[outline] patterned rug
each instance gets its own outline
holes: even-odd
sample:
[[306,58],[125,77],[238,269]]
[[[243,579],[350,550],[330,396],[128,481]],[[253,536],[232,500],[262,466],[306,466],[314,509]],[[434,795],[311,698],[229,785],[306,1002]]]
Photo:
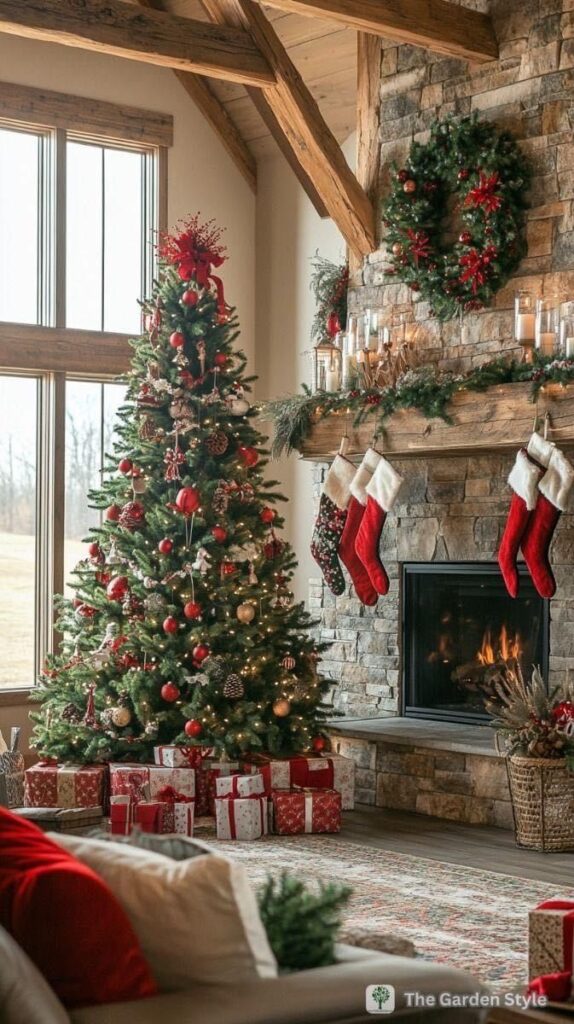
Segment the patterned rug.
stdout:
[[269,873],[278,875],[285,869],[306,880],[337,879],[352,885],[354,892],[345,916],[345,926],[358,925],[396,934],[411,939],[420,957],[449,964],[467,971],[499,990],[510,991],[526,981],[528,912],[542,900],[565,894],[563,889],[544,883],[344,842],[336,836],[270,836],[256,842],[218,842],[226,855],[242,861],[254,886],[262,885]]

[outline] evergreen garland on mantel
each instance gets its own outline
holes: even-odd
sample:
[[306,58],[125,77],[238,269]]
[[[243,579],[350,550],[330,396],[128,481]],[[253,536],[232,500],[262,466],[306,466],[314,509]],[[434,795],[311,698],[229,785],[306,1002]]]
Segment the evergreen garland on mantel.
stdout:
[[536,358],[533,364],[527,364],[502,358],[489,362],[464,374],[441,372],[434,366],[426,366],[409,370],[399,378],[395,387],[329,393],[322,391],[313,393],[304,385],[302,394],[274,400],[266,404],[266,417],[274,423],[274,435],[272,453],[275,458],[302,448],[316,422],[330,415],[346,411],[353,416],[353,426],[358,426],[371,414],[376,413],[375,438],[384,432],[385,420],[399,409],[412,409],[420,412],[428,419],[441,418],[448,423],[452,422],[448,409],[449,404],[456,393],[464,391],[481,391],[500,384],[532,382],[532,401],[534,401],[543,385],[552,383],[564,385],[574,382],[574,359]]

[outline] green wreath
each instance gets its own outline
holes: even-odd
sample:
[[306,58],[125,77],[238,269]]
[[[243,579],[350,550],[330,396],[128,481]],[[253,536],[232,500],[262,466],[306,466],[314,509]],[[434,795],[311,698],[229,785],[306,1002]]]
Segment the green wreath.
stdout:
[[[433,123],[428,144],[413,143],[405,167],[395,170],[391,193],[383,206],[383,218],[391,262],[385,273],[398,278],[431,304],[431,313],[441,320],[450,319],[462,310],[472,311],[487,305],[516,269],[527,249],[524,236],[525,196],[530,177],[524,156],[509,134],[498,132],[495,126],[472,115],[461,119],[450,118]],[[460,217],[462,228],[455,243],[449,245],[447,232],[452,200],[454,217]]]

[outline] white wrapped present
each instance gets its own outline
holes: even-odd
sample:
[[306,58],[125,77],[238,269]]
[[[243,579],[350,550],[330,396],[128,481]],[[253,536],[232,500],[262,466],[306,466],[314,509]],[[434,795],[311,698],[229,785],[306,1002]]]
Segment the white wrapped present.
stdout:
[[246,798],[225,797],[215,799],[215,809],[217,838],[224,840],[256,840],[268,832],[268,801],[266,796],[254,795]]

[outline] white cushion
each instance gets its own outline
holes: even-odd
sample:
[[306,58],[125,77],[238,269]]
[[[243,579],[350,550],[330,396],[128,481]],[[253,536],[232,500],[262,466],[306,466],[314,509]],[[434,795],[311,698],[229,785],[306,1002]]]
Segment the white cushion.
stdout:
[[4,1024],[69,1024],[69,1016],[39,971],[21,948],[4,929],[0,927],[0,1021]]
[[256,899],[242,865],[217,855],[205,856],[178,862],[162,855],[117,843],[62,834],[52,834],[51,838],[96,872],[109,886],[129,917],[159,987],[162,992],[185,990],[193,980],[207,984],[233,984],[260,978],[277,977],[277,966],[260,918]]

